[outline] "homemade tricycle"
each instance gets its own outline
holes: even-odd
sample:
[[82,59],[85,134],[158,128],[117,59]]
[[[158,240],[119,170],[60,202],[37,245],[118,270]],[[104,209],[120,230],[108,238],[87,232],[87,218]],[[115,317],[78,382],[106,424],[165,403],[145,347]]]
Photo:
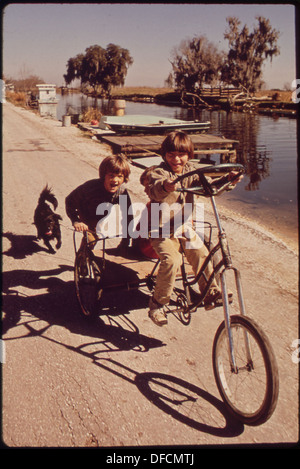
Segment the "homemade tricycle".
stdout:
[[[214,376],[221,396],[228,410],[243,423],[251,425],[259,425],[269,419],[277,404],[279,385],[277,365],[272,347],[265,334],[252,318],[246,316],[240,273],[233,265],[225,232],[222,226],[214,197],[227,188],[231,182],[227,182],[217,189],[205,176],[215,177],[235,170],[241,174],[245,171],[242,165],[229,163],[212,166],[201,167],[178,177],[178,181],[195,173],[199,175],[200,187],[178,189],[210,198],[216,223],[215,227],[208,223],[209,234],[204,238],[208,249],[208,255],[197,276],[188,274],[183,256],[180,278],[180,287],[175,286],[175,311],[183,324],[188,325],[191,320],[191,315],[202,305],[214,277],[219,279],[222,292],[222,302],[224,313],[224,320],[217,329],[214,339],[212,353]],[[74,231],[75,261],[75,286],[81,312],[86,317],[101,313],[101,296],[106,289],[137,289],[145,285],[151,292],[155,285],[155,273],[160,261],[153,261],[154,267],[144,278],[132,282],[128,281],[107,284],[105,280],[106,264],[106,239],[97,238],[96,242],[102,243],[102,256],[97,256],[86,240],[85,256],[87,271],[81,276]],[[230,306],[232,299],[228,292],[226,278],[226,274],[231,270],[234,276],[240,314],[230,314]],[[205,276],[206,288],[201,292],[196,292],[194,287],[201,276]],[[213,274],[206,279],[205,272],[208,262],[213,263]],[[212,242],[212,228],[217,227],[218,241],[214,246]],[[91,245],[94,249],[95,242]]]

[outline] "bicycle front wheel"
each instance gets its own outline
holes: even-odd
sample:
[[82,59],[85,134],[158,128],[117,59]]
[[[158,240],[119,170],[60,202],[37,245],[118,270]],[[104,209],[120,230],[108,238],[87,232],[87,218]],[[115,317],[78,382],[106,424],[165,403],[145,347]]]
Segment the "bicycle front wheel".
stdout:
[[259,326],[251,319],[244,316],[235,315],[230,317],[231,323],[231,330],[236,368],[233,371],[230,358],[228,337],[224,321],[219,327],[216,333],[213,346],[213,364],[215,379],[220,393],[229,411],[245,424],[254,425],[260,425],[269,419],[273,413],[277,403],[279,387],[278,372],[276,361],[270,342]]
[[85,317],[93,317],[97,313],[97,309],[98,301],[101,297],[102,291],[99,287],[100,276],[100,272],[95,262],[91,261],[88,257],[86,260],[85,272],[83,272],[82,261],[80,263],[77,255],[75,262],[74,273],[75,289],[81,312]]

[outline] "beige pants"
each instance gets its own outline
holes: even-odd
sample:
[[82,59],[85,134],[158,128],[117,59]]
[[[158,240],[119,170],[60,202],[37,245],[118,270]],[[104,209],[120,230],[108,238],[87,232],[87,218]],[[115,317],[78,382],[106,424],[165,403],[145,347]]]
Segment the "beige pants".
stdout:
[[77,255],[78,260],[80,266],[86,266],[87,248],[89,243],[89,249],[92,251],[96,244],[96,236],[92,233],[88,231],[87,233],[87,237],[86,239],[86,234],[85,232],[81,241],[81,244],[78,250]]
[[[151,238],[151,244],[158,255],[160,260],[159,270],[157,276],[155,289],[153,297],[156,302],[162,305],[168,304],[174,287],[177,273],[182,263],[182,248],[189,263],[192,267],[194,274],[196,276],[208,255],[208,251],[205,245],[201,242],[201,247],[194,249],[187,248],[187,240],[183,238],[180,239],[172,237],[170,238]],[[202,274],[198,283],[201,292],[205,288],[206,282]],[[207,278],[212,274],[213,268],[211,263],[209,263],[205,271]],[[217,284],[214,278],[211,287],[217,287]]]

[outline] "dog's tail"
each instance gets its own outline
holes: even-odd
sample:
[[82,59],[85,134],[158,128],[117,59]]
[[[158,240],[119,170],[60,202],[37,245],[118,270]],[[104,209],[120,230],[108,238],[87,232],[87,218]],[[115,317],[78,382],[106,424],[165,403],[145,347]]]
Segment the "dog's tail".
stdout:
[[41,193],[39,199],[39,203],[41,203],[47,201],[53,204],[54,209],[55,211],[58,205],[58,202],[52,191],[52,189],[48,187],[48,185],[47,184]]

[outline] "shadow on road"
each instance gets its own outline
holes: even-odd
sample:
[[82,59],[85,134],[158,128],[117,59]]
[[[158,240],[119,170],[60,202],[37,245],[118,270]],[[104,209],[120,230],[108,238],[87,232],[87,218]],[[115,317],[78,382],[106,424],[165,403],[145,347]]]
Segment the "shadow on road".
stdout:
[[[128,292],[128,297],[115,295],[111,308],[106,311],[107,324],[100,317],[90,320],[80,316],[74,290],[74,281],[64,281],[57,276],[74,269],[67,265],[60,265],[56,269],[44,271],[18,270],[3,273],[3,307],[4,317],[2,325],[3,340],[15,340],[37,336],[81,355],[92,361],[97,366],[133,384],[148,400],[162,411],[185,425],[202,432],[220,437],[230,438],[243,432],[243,425],[231,417],[223,403],[212,395],[191,383],[182,380],[174,376],[157,373],[141,373],[114,360],[104,358],[103,352],[116,352],[132,350],[145,353],[150,349],[167,345],[160,340],[140,334],[138,328],[130,318],[129,313],[133,306],[144,305],[148,297],[140,292]],[[76,347],[64,343],[44,333],[53,325],[65,327],[73,333],[96,339]],[[19,292],[19,286],[23,291],[30,290],[30,295]],[[9,338],[4,336],[10,329]],[[32,294],[32,290],[36,290],[37,294]]]
[[11,244],[10,248],[6,251],[2,253],[8,257],[12,257],[15,259],[24,259],[28,256],[32,255],[35,253],[42,251],[48,252],[48,249],[39,245],[36,236],[30,235],[17,235],[10,232],[2,233],[2,237],[8,239]]
[[[100,339],[103,346],[103,352],[110,350],[120,351],[133,349],[141,351],[146,351],[154,347],[159,347],[164,345],[161,341],[140,334],[137,327],[130,318],[130,312],[135,308],[145,306],[148,296],[138,291],[133,295],[130,291],[118,296],[114,295],[111,299],[109,308],[107,298],[104,312],[108,325],[99,316],[92,320],[81,316],[75,294],[74,282],[63,280],[58,277],[65,272],[73,272],[73,267],[66,265],[61,265],[57,268],[45,271],[17,270],[2,273],[3,294],[2,299],[2,307],[4,315],[2,326],[2,331],[4,335],[9,329],[21,326],[27,328],[29,332],[13,338],[27,337],[29,335],[39,335],[39,330],[34,331],[35,323],[41,320],[46,321],[48,325],[43,327],[42,332],[54,325],[65,327],[73,333]],[[20,286],[23,291],[30,290],[29,294],[20,293]]]
[[[136,385],[142,394],[160,409],[177,420],[199,431],[216,436],[229,438],[237,436],[243,432],[244,426],[230,415],[225,408],[224,403],[206,391],[188,382],[176,377],[159,373],[141,373],[136,376]],[[225,425],[220,426],[221,421],[225,421]]]

